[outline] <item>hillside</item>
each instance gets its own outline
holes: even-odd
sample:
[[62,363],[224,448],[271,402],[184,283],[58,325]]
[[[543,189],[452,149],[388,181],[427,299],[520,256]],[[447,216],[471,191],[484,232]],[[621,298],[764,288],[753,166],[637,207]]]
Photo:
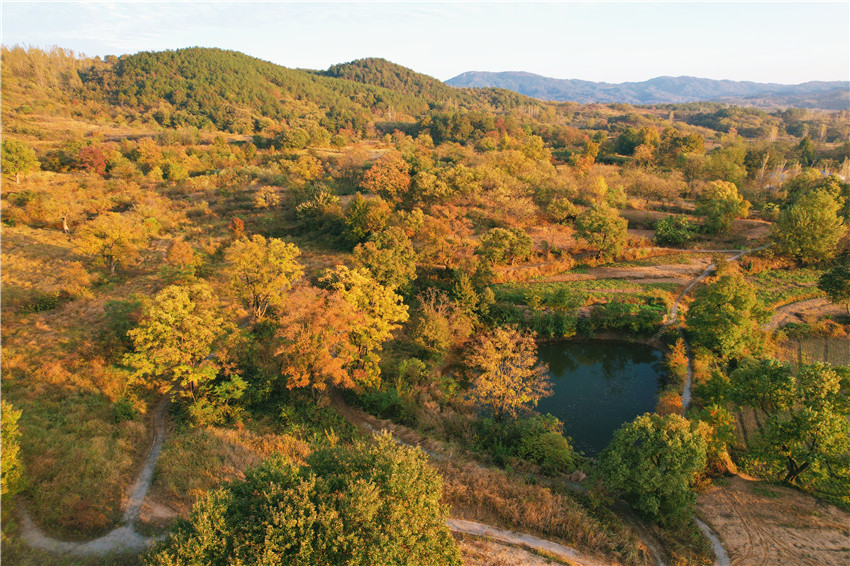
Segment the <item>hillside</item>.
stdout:
[[512,91],[517,89],[501,88],[480,88],[473,91],[461,90],[449,86],[437,79],[391,62],[381,58],[366,58],[332,66],[321,74],[332,77],[341,78],[364,84],[385,88],[396,92],[425,98],[434,103],[444,104],[449,101],[471,110],[485,102],[495,108],[509,109],[524,105],[536,105],[536,101]]
[[763,105],[768,101],[771,106],[796,106],[839,110],[850,108],[850,90],[848,84],[840,81],[828,82],[810,82],[794,85],[705,79],[693,77],[658,77],[641,82],[608,83],[566,79],[557,79],[524,72],[465,72],[445,82],[454,87],[496,87],[507,88],[526,95],[545,100],[587,103],[597,102],[643,104],[681,103],[701,101],[726,100],[740,104],[753,105],[759,100]]

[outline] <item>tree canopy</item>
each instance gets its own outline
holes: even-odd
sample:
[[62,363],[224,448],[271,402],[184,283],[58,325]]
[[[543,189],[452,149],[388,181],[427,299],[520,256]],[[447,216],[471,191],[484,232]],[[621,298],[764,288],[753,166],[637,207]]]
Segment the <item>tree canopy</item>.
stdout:
[[508,327],[498,327],[482,335],[473,346],[467,360],[468,365],[474,369],[474,375],[471,394],[476,403],[491,410],[494,418],[498,423],[506,416],[516,415],[519,410],[533,406],[542,398],[552,394],[548,373],[548,365],[538,362],[536,345],[533,334]]
[[600,456],[599,469],[607,488],[623,496],[634,508],[654,521],[667,524],[685,521],[689,516],[696,498],[692,490],[698,475],[705,468],[707,447],[704,439],[693,423],[676,414],[661,415],[648,413],[637,417],[634,421],[625,424],[616,431],[612,440]]
[[752,286],[738,273],[733,271],[719,276],[697,291],[686,317],[688,328],[692,334],[696,343],[714,351],[724,358],[738,358],[751,353],[760,352],[764,346],[763,335],[759,325],[764,322],[767,312],[759,300]]
[[796,373],[789,364],[770,359],[746,360],[730,377],[730,398],[739,405],[758,408],[766,414],[766,421],[754,446],[757,457],[764,462],[769,472],[792,484],[805,482],[804,474],[825,486],[831,485],[844,492],[845,500],[850,489],[850,367],[833,367],[820,363],[802,366]]
[[298,467],[278,459],[268,461],[246,473],[245,479],[209,493],[195,505],[188,520],[180,522],[172,535],[146,556],[148,566],[208,565],[212,566],[276,564],[311,566],[318,564],[346,564],[352,566],[430,566],[437,564],[461,566],[460,554],[445,522],[448,511],[442,504],[442,479],[428,464],[422,451],[399,446],[386,434],[369,443],[359,442],[349,447],[337,447],[312,453],[305,466]]
[[771,236],[778,252],[790,255],[802,263],[812,263],[831,259],[836,255],[840,239],[846,234],[847,228],[840,214],[841,205],[834,197],[824,190],[814,190],[803,195],[793,204],[783,210],[773,228]]
[[233,243],[226,253],[230,266],[231,283],[234,289],[248,305],[255,319],[259,320],[264,317],[269,306],[280,305],[286,292],[295,280],[303,274],[302,266],[296,261],[301,252],[295,245],[276,238],[267,239],[260,235],[255,235],[250,239],[240,239]]

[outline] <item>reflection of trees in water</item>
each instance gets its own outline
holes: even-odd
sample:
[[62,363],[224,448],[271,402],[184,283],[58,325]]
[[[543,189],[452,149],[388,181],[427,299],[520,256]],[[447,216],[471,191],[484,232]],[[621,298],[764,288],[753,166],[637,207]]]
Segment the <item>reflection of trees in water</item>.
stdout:
[[603,341],[596,342],[567,342],[547,344],[540,349],[540,358],[549,364],[551,374],[557,378],[577,372],[581,367],[597,367],[608,384],[610,393],[622,394],[624,390],[624,384],[632,379],[632,372],[626,370],[637,365],[648,365],[656,375],[663,375],[662,357],[658,351],[650,347],[638,344]]

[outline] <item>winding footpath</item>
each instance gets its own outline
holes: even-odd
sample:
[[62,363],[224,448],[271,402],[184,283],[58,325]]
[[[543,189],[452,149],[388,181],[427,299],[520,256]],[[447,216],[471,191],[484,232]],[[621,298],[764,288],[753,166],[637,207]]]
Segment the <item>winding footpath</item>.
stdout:
[[[693,377],[693,367],[690,346],[686,338],[683,330],[680,324],[678,324],[678,307],[681,300],[697,285],[713,273],[717,266],[714,262],[707,266],[705,270],[698,276],[688,283],[684,290],[675,299],[671,307],[663,327],[667,327],[673,324],[677,324],[677,330],[685,346],[688,359],[687,375],[682,394],[682,404],[685,411],[686,411],[691,401],[692,396],[691,392]],[[745,255],[766,249],[769,245],[765,245],[749,250],[702,250],[701,253],[733,253],[734,255],[726,259],[726,263],[738,260]]]
[[170,397],[164,397],[155,407],[152,418],[153,434],[151,445],[135,481],[128,493],[121,525],[101,537],[85,542],[62,541],[48,536],[36,525],[22,505],[20,509],[21,525],[21,536],[26,543],[33,548],[64,555],[72,554],[79,555],[103,555],[126,552],[143,552],[157,539],[141,535],[135,531],[135,524],[138,519],[140,510],[152,482],[154,469],[166,435],[166,416],[170,401]]

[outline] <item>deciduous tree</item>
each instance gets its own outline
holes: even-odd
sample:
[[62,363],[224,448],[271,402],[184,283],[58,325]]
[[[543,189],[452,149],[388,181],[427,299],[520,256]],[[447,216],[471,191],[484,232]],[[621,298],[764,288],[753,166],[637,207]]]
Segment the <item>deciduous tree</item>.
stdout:
[[411,185],[411,178],[408,164],[398,151],[390,151],[379,158],[364,175],[361,186],[365,190],[379,195],[388,200],[397,202],[402,200],[406,197]]
[[359,324],[352,326],[350,337],[358,352],[358,358],[352,373],[352,378],[359,383],[366,385],[378,385],[380,376],[380,353],[383,344],[402,323],[408,321],[408,310],[401,297],[393,290],[382,285],[373,279],[367,270],[360,268],[350,269],[345,266],[339,265],[320,280],[340,294],[360,318]]
[[713,181],[705,187],[696,200],[695,215],[706,217],[702,226],[705,232],[712,234],[728,232],[731,228],[732,220],[736,218],[746,217],[749,211],[750,203],[740,196],[736,187],[733,183],[725,181]]
[[727,359],[740,357],[762,351],[764,347],[764,337],[759,324],[765,321],[768,313],[759,300],[752,286],[737,272],[725,273],[698,290],[687,314],[687,323],[696,343],[710,349]]
[[147,229],[137,216],[131,213],[127,214],[112,212],[106,212],[85,224],[78,230],[75,240],[77,251],[83,254],[96,257],[109,269],[110,274],[114,275],[118,264],[133,265],[138,259],[139,253],[149,241],[149,233]]
[[850,492],[850,414],[850,369],[843,367],[834,368],[821,363],[802,366],[796,374],[790,364],[768,359],[747,361],[730,375],[730,398],[740,406],[754,407],[762,410],[767,418],[754,448],[759,458],[767,464],[769,472],[778,473],[786,483],[798,483],[804,473],[815,478],[836,481],[844,490],[845,495]]
[[830,299],[834,303],[845,303],[849,316],[850,314],[850,266],[844,265],[837,265],[822,275],[818,281],[818,288],[827,293]]
[[398,446],[388,434],[371,443],[356,442],[353,446],[340,446],[315,452],[309,456],[305,466],[297,467],[278,457],[246,473],[245,479],[208,493],[194,507],[188,521],[180,523],[168,539],[148,554],[145,561],[148,566],[226,566],[236,564],[285,564],[293,566],[313,566],[319,564],[344,564],[351,566],[401,565],[410,566],[461,566],[461,557],[445,523],[448,511],[442,503],[442,479],[428,464],[421,450]]
[[191,285],[172,285],[165,288],[145,303],[142,317],[138,326],[127,333],[134,345],[134,352],[125,356],[124,363],[134,369],[134,379],[141,379],[167,392],[174,390],[180,395],[196,400],[200,388],[216,376],[218,365],[209,358],[215,344],[223,337],[225,330],[223,317],[219,314],[211,288],[205,282]]
[[303,275],[302,266],[296,261],[301,252],[295,245],[276,238],[266,239],[259,235],[255,235],[250,239],[238,239],[225,253],[230,264],[229,268],[232,286],[248,305],[255,320],[260,320],[264,317],[269,306],[281,304],[284,295],[294,281]]
[[546,364],[539,363],[537,356],[537,349],[533,334],[520,332],[516,328],[506,327],[498,327],[482,335],[472,348],[466,363],[474,370],[473,384],[471,394],[476,403],[491,410],[495,421],[500,422],[507,415],[516,415],[518,410],[531,406],[535,406],[540,399],[551,394],[551,385]]
[[575,223],[577,235],[597,249],[599,257],[609,259],[617,256],[625,246],[627,235],[627,220],[621,217],[617,211],[604,204],[597,204],[577,216]]
[[390,227],[371,236],[367,242],[357,245],[354,250],[354,260],[356,264],[368,270],[374,279],[384,286],[394,290],[406,287],[416,276],[416,253],[409,238],[401,228],[395,227]]
[[834,257],[837,252],[839,242],[848,230],[839,212],[840,204],[834,197],[824,190],[819,189],[805,194],[794,204],[784,209],[773,227],[771,237],[775,244],[778,252],[790,255],[800,262],[809,263],[828,260]]
[[293,289],[286,298],[287,307],[279,314],[276,338],[279,345],[275,353],[280,362],[281,374],[286,380],[286,387],[291,389],[310,387],[315,397],[324,392],[331,386],[349,389],[361,385],[356,380],[355,366],[357,361],[358,349],[351,338],[356,327],[362,323],[362,318],[344,298],[337,292],[307,286]]
[[661,415],[648,413],[637,417],[634,421],[625,424],[615,432],[612,441],[600,455],[599,469],[607,488],[625,498],[634,508],[654,521],[665,524],[676,524],[687,520],[696,498],[692,490],[698,475],[705,467],[707,447],[704,438],[690,421],[676,414]]
[[16,184],[19,182],[21,174],[25,174],[38,169],[39,163],[33,150],[26,143],[13,139],[4,139],[2,142],[2,149],[0,153],[2,160],[0,164],[3,173],[14,176]]

